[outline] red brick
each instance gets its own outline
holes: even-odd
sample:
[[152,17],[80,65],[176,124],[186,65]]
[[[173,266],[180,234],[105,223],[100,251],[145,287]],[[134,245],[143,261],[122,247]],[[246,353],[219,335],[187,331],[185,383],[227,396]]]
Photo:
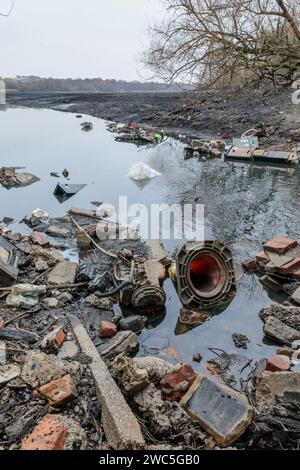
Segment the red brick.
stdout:
[[171,371],[167,373],[161,381],[160,384],[163,394],[166,399],[170,401],[180,401],[185,394],[189,389],[193,383],[196,377],[196,375],[192,367],[188,364],[184,364],[175,366]]
[[31,234],[31,238],[34,243],[39,245],[42,246],[49,246],[49,241],[43,233],[39,232],[34,232]]
[[64,326],[59,326],[45,336],[42,341],[41,346],[40,346],[43,351],[50,353],[56,353],[60,348],[66,337],[66,331]]
[[252,258],[253,259],[249,259],[243,262],[242,261],[242,265],[245,271],[250,272],[256,270],[257,264],[257,260]]
[[117,328],[116,324],[113,323],[108,321],[101,321],[100,324],[99,329],[100,337],[103,338],[109,338],[115,336],[117,332]]
[[280,272],[281,272],[284,274],[288,274],[296,272],[298,272],[300,267],[300,257],[295,257],[293,260],[287,263],[280,268]]
[[271,357],[267,360],[267,362],[266,371],[275,372],[279,371],[284,372],[289,370],[290,368],[290,363],[286,360],[276,355]]
[[261,252],[259,252],[256,256],[256,261],[260,263],[264,263],[265,264],[269,262],[269,258],[265,252],[263,251]]
[[68,431],[66,426],[59,422],[54,416],[50,415],[46,415],[37,425],[33,430],[30,435],[23,440],[21,446],[21,450],[40,450],[38,451],[47,450],[63,450],[66,439],[68,435]]
[[76,398],[77,394],[76,388],[72,377],[68,374],[61,378],[50,382],[39,388],[38,392],[45,397],[46,397],[50,405],[55,406],[61,406],[65,405],[69,402]]
[[296,247],[298,243],[295,240],[284,237],[277,237],[272,240],[271,240],[264,244],[264,248],[268,251],[274,252],[280,255],[282,255],[286,253],[291,249]]
[[4,320],[1,318],[0,319],[0,328],[4,328],[5,324]]

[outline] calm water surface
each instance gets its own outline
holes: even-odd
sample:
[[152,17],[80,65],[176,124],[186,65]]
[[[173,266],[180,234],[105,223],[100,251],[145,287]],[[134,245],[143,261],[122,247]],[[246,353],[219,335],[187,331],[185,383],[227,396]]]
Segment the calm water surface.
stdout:
[[[195,159],[184,161],[182,144],[171,139],[156,148],[137,147],[133,145],[115,142],[114,136],[105,130],[105,124],[102,120],[85,116],[78,120],[73,114],[44,110],[35,110],[18,108],[0,112],[0,166],[26,167],[26,170],[40,177],[40,181],[26,188],[6,190],[0,186],[0,219],[9,215],[17,221],[12,228],[25,231],[25,226],[17,222],[37,207],[47,211],[53,216],[62,216],[72,206],[92,208],[91,201],[102,201],[117,206],[119,195],[127,195],[128,204],[175,203],[190,203],[197,202],[205,205],[205,238],[216,238],[228,244],[237,262],[255,254],[260,248],[263,241],[281,233],[300,239],[300,226],[298,220],[300,205],[300,181],[298,168],[278,168],[236,163],[226,163],[220,160],[199,162]],[[166,315],[150,330],[143,332],[141,336],[143,347],[142,351],[155,352],[156,348],[175,347],[185,361],[191,362],[193,354],[200,352],[204,358],[215,357],[207,348],[212,347],[224,349],[228,352],[237,352],[231,338],[233,332],[245,333],[251,341],[247,350],[242,352],[250,358],[257,359],[271,354],[275,348],[263,340],[262,324],[258,316],[260,309],[273,301],[254,276],[239,274],[238,279],[238,294],[227,309],[204,325],[183,334],[178,326],[179,301],[171,281],[167,281],[165,285],[168,296]],[[61,172],[65,167],[70,171],[70,183],[75,184],[83,183],[87,185],[82,191],[61,205],[52,194],[59,179],[51,177],[50,172]],[[141,160],[163,174],[142,188],[138,187],[127,175],[131,165]],[[81,131],[80,122],[91,119],[95,129],[87,134]],[[166,241],[166,247],[173,250],[180,245],[175,241]],[[200,371],[204,365],[198,365]]]

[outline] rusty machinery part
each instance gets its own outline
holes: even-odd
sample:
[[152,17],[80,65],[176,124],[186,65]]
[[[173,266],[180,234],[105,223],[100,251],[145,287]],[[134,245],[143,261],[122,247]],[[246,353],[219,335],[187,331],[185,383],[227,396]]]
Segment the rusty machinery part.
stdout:
[[230,250],[224,245],[217,241],[206,241],[202,243],[196,242],[187,242],[179,251],[176,258],[176,274],[178,294],[183,305],[191,309],[195,309],[204,308],[208,309],[218,307],[229,302],[233,297],[236,291],[235,276],[233,261]]
[[160,309],[164,307],[166,300],[166,295],[164,291],[161,287],[166,276],[166,269],[161,263],[155,260],[148,260],[142,257],[135,257],[129,265],[121,259],[119,259],[115,262],[113,271],[115,280],[119,282],[123,282],[130,281],[130,284],[125,287],[120,294],[120,303],[127,306],[130,306],[136,309],[142,308],[147,310]]

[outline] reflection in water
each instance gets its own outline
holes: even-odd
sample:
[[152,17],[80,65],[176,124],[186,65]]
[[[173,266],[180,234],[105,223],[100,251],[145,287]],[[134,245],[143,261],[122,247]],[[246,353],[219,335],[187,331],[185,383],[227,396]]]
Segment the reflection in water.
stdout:
[[[0,166],[26,166],[27,170],[40,177],[41,181],[25,188],[8,191],[0,187],[0,219],[8,215],[19,221],[37,206],[55,216],[63,215],[71,206],[90,208],[90,201],[103,201],[117,207],[119,195],[126,195],[130,204],[175,203],[180,204],[197,202],[205,205],[205,230],[207,239],[217,239],[227,244],[232,251],[236,262],[254,255],[259,249],[262,242],[276,235],[285,234],[300,239],[300,227],[297,216],[300,208],[300,180],[298,168],[277,168],[239,163],[226,163],[220,160],[200,162],[196,159],[184,160],[183,145],[171,139],[154,148],[138,148],[132,145],[115,142],[113,135],[107,132],[103,121],[86,116],[82,119],[93,120],[94,130],[88,133],[81,132],[80,124],[74,115],[46,110],[10,109],[0,114]],[[141,338],[147,348],[160,348],[168,346],[176,348],[185,361],[191,362],[194,354],[199,353],[206,359],[212,357],[208,347],[220,348],[230,352],[236,351],[231,336],[234,332],[246,334],[251,342],[244,354],[257,359],[271,353],[272,349],[263,339],[262,324],[258,316],[260,309],[271,302],[269,295],[255,276],[240,273],[237,284],[237,295],[222,314],[214,316],[205,324],[182,335],[175,334],[180,308],[180,303],[172,282],[168,280],[164,283],[167,294],[166,314],[156,321],[150,321],[151,329],[142,333]],[[70,170],[70,183],[88,183],[87,187],[71,199],[61,204],[52,196],[57,180],[49,175],[52,171],[61,174],[64,167]],[[139,161],[143,161],[162,174],[141,189],[126,176],[131,166]],[[165,242],[167,249],[176,250],[183,242],[171,240]],[[25,227],[16,223],[12,228],[25,231]],[[203,365],[193,365],[203,371]]]

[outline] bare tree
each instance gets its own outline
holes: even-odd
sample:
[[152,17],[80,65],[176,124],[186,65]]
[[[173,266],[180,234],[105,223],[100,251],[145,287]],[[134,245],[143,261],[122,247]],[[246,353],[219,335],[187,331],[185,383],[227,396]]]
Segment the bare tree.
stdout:
[[151,45],[144,58],[144,62],[164,79],[168,80],[193,78],[201,83],[218,84],[236,79],[247,83],[257,78],[261,80],[271,80],[276,88],[290,83],[294,72],[300,64],[300,7],[299,0],[163,0],[167,8],[167,17],[159,24],[152,27],[151,34]]
[[6,13],[1,13],[0,11],[0,16],[9,17],[13,9],[15,4],[15,0],[11,0],[11,3],[9,11]]

